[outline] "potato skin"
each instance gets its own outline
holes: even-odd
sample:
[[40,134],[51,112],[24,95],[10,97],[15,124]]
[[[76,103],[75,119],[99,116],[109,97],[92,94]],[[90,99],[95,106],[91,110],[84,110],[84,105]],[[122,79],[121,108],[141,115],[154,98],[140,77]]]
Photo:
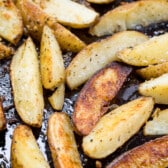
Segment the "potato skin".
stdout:
[[6,127],[6,119],[4,114],[3,105],[2,107],[2,103],[0,100],[0,131],[4,130]]
[[0,43],[0,60],[6,58],[7,58],[12,55],[14,51],[13,48],[9,47],[5,45],[1,42]]
[[168,136],[164,136],[148,142],[131,150],[123,154],[114,160],[105,168],[143,168],[164,168],[168,166]]
[[86,135],[92,130],[99,119],[107,110],[110,102],[115,96],[116,95],[123,84],[126,78],[131,72],[131,68],[120,64],[115,62],[111,63],[111,64],[97,72],[86,84],[81,91],[75,103],[73,117],[73,121],[76,129],[79,134]]

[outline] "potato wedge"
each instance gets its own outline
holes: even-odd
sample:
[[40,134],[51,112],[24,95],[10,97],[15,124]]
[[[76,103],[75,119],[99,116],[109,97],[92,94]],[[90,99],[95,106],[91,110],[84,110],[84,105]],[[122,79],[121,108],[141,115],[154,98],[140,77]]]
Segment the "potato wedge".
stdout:
[[44,12],[43,12],[41,8],[31,0],[17,0],[17,6],[20,10],[22,15],[24,24],[27,28],[32,37],[40,41],[44,25],[46,24],[51,28],[52,28],[60,46],[63,50],[77,52],[84,48],[85,47],[85,43],[78,38],[77,36],[72,33],[67,29],[58,23],[57,24],[56,18],[50,17]]
[[90,79],[82,89],[80,93],[79,94],[74,106],[73,118],[73,122],[78,133],[84,135],[88,135],[102,116],[107,112],[109,103],[116,95],[126,79],[129,74],[130,74],[132,70],[133,69],[119,64],[114,62],[99,71],[94,75]]
[[88,2],[98,4],[107,4],[113,2],[115,0],[87,0]]
[[150,96],[154,98],[155,99],[155,103],[162,104],[168,104],[168,98],[167,94],[168,90],[168,84],[167,86],[168,80],[168,73],[162,75],[161,76],[142,83],[140,85],[138,89],[140,94],[146,96]]
[[54,17],[61,23],[64,25],[69,26],[75,28],[84,28],[88,27],[95,22],[96,18],[100,15],[98,13],[91,9],[90,9],[83,5],[75,2],[71,0],[41,0],[41,4],[40,5],[44,12],[48,14],[49,16]]
[[4,114],[3,105],[2,107],[2,103],[0,100],[0,131],[4,130],[6,127],[6,119]]
[[150,65],[147,67],[136,70],[136,73],[143,78],[149,80],[149,79],[158,77],[166,73],[168,73],[168,62],[163,62],[165,63],[162,63],[154,65]]
[[66,81],[70,89],[74,89],[88,80],[94,73],[113,61],[119,60],[118,59],[115,54],[119,51],[127,47],[133,47],[133,46],[141,43],[148,40],[148,37],[141,33],[134,31],[125,31],[116,34],[110,37],[97,42],[95,42],[89,45],[76,55],[66,70]]
[[117,57],[123,61],[124,62],[131,65],[138,66],[147,66],[149,65],[162,63],[168,61],[168,51],[167,47],[168,39],[168,33],[165,33],[165,34],[155,37],[152,38],[146,41],[131,48],[124,49],[121,51],[117,53]]
[[63,104],[64,104],[65,90],[65,85],[63,82],[56,90],[48,99],[51,105],[54,110],[62,110]]
[[153,115],[153,119],[147,122],[144,127],[143,131],[144,135],[163,135],[168,134],[168,109],[163,110],[157,109],[156,109]]
[[155,139],[145,143],[144,144],[134,148],[131,150],[127,152],[126,152],[117,158],[112,161],[106,168],[143,168],[164,168],[168,166],[168,150],[167,152],[168,146],[168,136],[163,136],[163,137]]
[[87,155],[92,158],[103,158],[114,152],[117,148],[121,147],[128,139],[136,133],[138,132],[142,125],[146,122],[150,115],[152,111],[154,104],[154,100],[150,97],[142,97],[127,103],[121,106],[103,116],[96,125],[94,129],[90,132],[90,134],[84,137],[83,140],[82,146],[85,153]]
[[52,156],[54,165],[55,168],[82,168],[80,158],[74,136],[73,131],[71,124],[71,122],[67,114],[62,112],[61,113],[55,112],[54,114],[50,116],[48,123],[48,127],[47,132],[48,141]]
[[43,155],[38,146],[35,138],[33,134],[31,129],[28,126],[24,125],[20,125],[16,127],[14,131],[13,136],[11,148],[11,158],[12,168],[49,168],[49,166]]
[[139,1],[130,3],[126,3],[104,14],[99,20],[90,30],[91,35],[101,36],[116,33],[114,32],[122,31],[130,29],[134,29],[136,25],[139,25],[146,26],[152,23],[155,23],[168,20],[168,2],[164,0],[143,0]]
[[13,48],[7,46],[1,42],[0,43],[0,60],[6,58],[10,57],[14,52]]
[[0,3],[0,36],[2,37],[13,44],[15,44],[16,45],[20,39],[23,33],[23,25],[22,18],[20,12],[15,5],[12,0],[1,0]]
[[47,89],[53,89],[60,85],[63,81],[64,83],[65,76],[65,72],[64,63],[61,50],[52,30],[46,25],[43,30],[41,42],[40,51],[40,66],[42,81],[43,86]]
[[19,47],[12,59],[10,70],[11,81],[13,90],[14,101],[16,109],[19,115],[24,122],[29,125],[36,127],[41,127],[42,121],[43,112],[44,104],[42,86],[41,82],[39,65],[38,60],[38,56],[34,45],[31,39],[32,38],[28,38],[23,45]]

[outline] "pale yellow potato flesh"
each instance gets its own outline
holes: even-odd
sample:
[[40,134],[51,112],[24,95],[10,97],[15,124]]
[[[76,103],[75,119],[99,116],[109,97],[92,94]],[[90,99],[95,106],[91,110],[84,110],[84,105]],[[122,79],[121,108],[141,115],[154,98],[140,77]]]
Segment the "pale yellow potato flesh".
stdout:
[[150,65],[144,68],[143,68],[136,70],[136,73],[143,78],[149,80],[149,79],[158,77],[164,74],[164,73],[168,73],[168,62],[164,62],[164,63],[154,65]]
[[72,128],[70,119],[66,113],[60,112],[56,112],[50,116],[48,123],[47,136],[50,149],[53,160],[54,166],[56,168],[82,168],[82,164],[81,163],[80,158],[75,140],[74,134],[73,132],[73,128]]
[[74,89],[76,88],[88,80],[94,73],[113,61],[119,60],[116,55],[117,52],[125,48],[134,46],[148,40],[147,36],[141,33],[134,31],[125,31],[116,34],[110,37],[97,42],[91,43],[91,44],[87,46],[77,54],[69,65],[66,70],[66,82],[70,89]]
[[107,4],[113,2],[115,0],[87,0],[88,2],[98,4]]
[[90,9],[84,5],[78,3],[71,0],[41,0],[41,1],[40,5],[44,12],[48,14],[49,16],[54,17],[61,23],[64,25],[69,26],[75,28],[84,28],[88,27],[95,22],[96,18],[100,15],[98,13],[91,9]]
[[92,28],[91,26],[90,32],[92,35],[101,36],[116,33],[114,32],[122,31],[135,28],[136,25],[139,25],[146,26],[152,23],[155,23],[168,20],[168,2],[164,0],[143,0],[139,1],[130,3],[126,3],[104,14],[99,20]]
[[39,148],[35,138],[32,132],[31,128],[25,125],[18,125],[15,129],[13,135],[12,143],[11,148],[11,160],[12,168],[48,168],[50,167],[43,155]]
[[0,60],[6,58],[10,57],[10,55],[11,57],[14,52],[13,48],[11,47],[6,46],[6,45],[1,42],[0,43]]
[[0,131],[4,130],[6,127],[6,119],[4,114],[3,105],[2,107],[2,103],[0,100]]
[[54,110],[62,110],[63,104],[64,104],[65,90],[65,84],[63,83],[59,86],[58,87],[50,97],[48,97],[49,102]]
[[153,119],[148,121],[145,125],[143,131],[144,135],[164,135],[168,134],[168,109],[161,110],[157,109],[156,109],[153,115]]
[[49,89],[53,89],[60,85],[64,80],[65,78],[65,72],[64,63],[62,55],[62,52],[52,29],[51,29],[46,25],[43,30],[41,41],[40,50],[40,67],[42,82],[44,88]]
[[168,104],[168,95],[167,97],[168,89],[168,84],[167,86],[168,80],[168,73],[164,74],[158,77],[144,82],[140,84],[139,88],[138,89],[140,94],[146,96],[150,96],[154,98],[155,99],[155,103],[162,104]]
[[54,32],[54,33],[62,50],[76,52],[78,52],[85,47],[86,44],[81,40],[74,34],[72,33],[66,28],[58,23],[57,22],[56,18],[48,16],[38,5],[31,0],[17,0],[17,2],[16,4],[18,8],[21,12],[23,20],[25,26],[28,30],[32,38],[33,38],[40,41],[44,25],[46,24],[55,31]]
[[2,37],[13,44],[15,44],[16,45],[22,36],[23,32],[23,24],[21,14],[19,10],[17,8],[12,0],[1,0],[0,3],[0,36]]
[[122,61],[125,63],[135,66],[147,66],[149,65],[163,63],[168,61],[168,46],[167,48],[168,41],[168,33],[166,33],[164,34],[159,36],[153,37],[146,41],[131,48],[128,48],[121,51],[117,53],[117,57]]
[[12,59],[11,65],[10,68],[10,74],[13,92],[14,99],[14,103],[17,111],[22,120],[27,124],[36,127],[41,127],[42,122],[43,110],[44,106],[43,93],[41,81],[38,57],[35,47],[31,38],[28,38],[18,49],[14,55]]
[[120,147],[136,133],[137,133],[145,122],[146,122],[150,115],[152,111],[154,104],[154,100],[150,97],[142,97],[135,100],[129,102],[104,115],[99,121],[95,127],[90,133],[90,134],[84,137],[83,140],[82,145],[84,153],[89,156],[89,157],[98,159],[103,158],[111,154],[115,151]]

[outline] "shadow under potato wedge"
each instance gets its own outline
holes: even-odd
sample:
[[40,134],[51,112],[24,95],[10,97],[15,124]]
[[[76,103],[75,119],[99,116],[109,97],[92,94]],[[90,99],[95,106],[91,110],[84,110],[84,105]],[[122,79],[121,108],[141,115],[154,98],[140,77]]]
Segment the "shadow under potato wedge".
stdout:
[[84,48],[86,44],[81,40],[74,34],[57,22],[56,18],[51,17],[46,14],[40,7],[31,0],[17,0],[17,2],[16,4],[22,15],[23,21],[25,26],[28,30],[32,38],[33,38],[39,41],[41,40],[41,37],[44,25],[46,24],[51,28],[54,30],[55,37],[56,37],[58,41],[61,48],[62,49],[66,51],[78,52],[79,51]]
[[93,75],[90,79],[84,86],[80,92],[75,103],[74,108],[73,116],[72,117],[76,132],[82,135],[88,135],[102,116],[106,113],[111,100],[115,97],[122,86],[128,75],[131,73],[132,69],[131,67],[125,66],[118,63],[113,62]]
[[49,164],[48,163],[40,150],[37,143],[35,138],[32,132],[31,128],[25,125],[18,125],[15,129],[13,135],[13,137],[11,147],[11,160],[12,168],[50,168]]
[[168,2],[165,0],[140,0],[142,1],[138,1],[129,3],[125,3],[106,13],[101,17],[100,18],[98,22],[90,28],[90,32],[92,35],[101,36],[106,35],[113,34],[117,32],[126,30],[130,29],[134,29],[136,25],[148,26],[148,25],[152,23],[156,23],[164,21],[168,21]]
[[29,37],[17,50],[12,59],[10,67],[10,77],[13,91],[14,101],[15,107],[18,113],[21,118],[25,123],[34,127],[41,127],[42,123],[43,112],[44,106],[43,93],[41,80],[40,73],[38,55],[36,51],[35,46],[33,42],[30,37]]

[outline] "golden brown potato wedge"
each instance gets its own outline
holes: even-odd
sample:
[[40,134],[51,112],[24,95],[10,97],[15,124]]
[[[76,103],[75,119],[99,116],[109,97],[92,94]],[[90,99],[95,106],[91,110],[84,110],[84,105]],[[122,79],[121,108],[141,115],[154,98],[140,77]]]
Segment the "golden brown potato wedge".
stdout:
[[6,118],[5,117],[3,108],[1,100],[0,101],[0,131],[4,130],[6,127]]
[[124,49],[121,51],[117,53],[118,58],[122,60],[124,62],[131,65],[138,66],[147,66],[149,65],[162,63],[168,61],[167,45],[168,41],[168,33],[165,33],[165,34],[155,37],[152,38],[146,41],[131,48]]
[[83,5],[75,2],[71,0],[41,0],[41,4],[40,5],[44,12],[48,14],[49,16],[54,17],[61,23],[64,25],[69,26],[75,28],[84,28],[88,27],[95,22],[96,18],[100,15],[98,13],[91,9],[90,9]]
[[121,87],[129,74],[131,73],[132,69],[123,65],[117,64],[119,63],[111,63],[111,64],[97,72],[95,75],[93,75],[83,88],[79,94],[74,106],[73,118],[73,122],[78,133],[84,135],[88,135],[102,116],[103,114],[107,112],[110,101],[115,97]]
[[94,73],[113,61],[119,60],[118,59],[115,54],[119,51],[125,48],[134,46],[148,40],[148,37],[141,33],[134,31],[125,31],[116,34],[110,37],[97,42],[95,42],[87,46],[80,52],[76,55],[66,70],[66,81],[68,85],[71,89],[74,89],[88,80]]
[[154,100],[150,97],[142,97],[140,98],[132,101],[119,107],[104,115],[99,121],[96,125],[94,129],[90,132],[90,134],[84,137],[83,140],[82,146],[85,153],[87,155],[92,158],[103,158],[114,152],[117,148],[121,147],[128,139],[136,133],[138,132],[142,125],[146,122],[150,115],[152,111],[154,104]]
[[28,38],[18,49],[14,55],[11,62],[10,71],[11,81],[13,90],[14,100],[15,106],[18,113],[21,118],[26,124],[36,127],[41,127],[42,121],[43,112],[44,104],[42,87],[40,73],[38,58],[38,56],[34,45],[31,39],[32,38]]
[[14,52],[13,48],[7,46],[1,42],[0,43],[0,60],[6,58],[10,57]]
[[49,168],[49,165],[45,159],[37,144],[36,140],[32,132],[32,131],[28,126],[24,125],[20,125],[16,127],[14,131],[13,136],[11,148],[11,160],[12,168]]
[[51,105],[54,110],[62,110],[63,104],[64,104],[65,90],[65,85],[63,82],[56,90],[48,99]]
[[168,166],[168,142],[168,136],[162,136],[164,137],[154,139],[139,146],[123,154],[117,158],[112,161],[106,168],[147,168],[164,168]]
[[0,36],[2,37],[13,44],[15,44],[16,45],[20,39],[23,33],[23,27],[22,18],[20,12],[15,5],[12,0],[1,0],[0,3]]
[[152,114],[153,119],[147,122],[144,127],[143,131],[144,135],[163,135],[168,134],[168,109],[163,110],[157,109],[156,109],[153,115]]
[[82,168],[80,158],[75,140],[75,139],[72,128],[70,119],[66,113],[60,112],[61,113],[56,112],[51,116],[50,117],[48,122],[48,126],[47,133],[48,141],[52,156],[54,165],[55,168]]
[[164,74],[164,73],[168,73],[168,62],[164,62],[164,63],[154,65],[150,65],[144,68],[143,68],[136,70],[136,73],[143,78],[149,80],[149,79],[158,77]]
[[135,28],[136,25],[139,25],[146,26],[152,23],[155,23],[168,20],[168,2],[164,0],[143,0],[139,1],[130,3],[126,3],[104,14],[94,26],[90,29],[90,33],[93,35],[100,36],[105,35],[112,34],[119,31],[122,31]]
[[113,2],[115,0],[87,0],[88,2],[98,4],[107,4]]
[[58,23],[57,24],[56,18],[51,17],[49,16],[44,12],[43,12],[41,8],[31,0],[17,0],[17,6],[20,10],[22,15],[24,24],[27,28],[32,37],[38,40],[40,40],[42,35],[43,27],[46,24],[55,31],[54,32],[54,33],[58,41],[60,46],[63,50],[76,52],[80,51],[84,46],[85,48],[85,43],[78,38],[77,36],[72,33],[67,29]]
[[43,30],[41,42],[40,51],[40,66],[42,81],[43,86],[47,89],[53,89],[60,85],[63,81],[64,83],[65,76],[65,72],[64,63],[61,50],[52,30],[46,25]]
[[148,81],[146,81],[140,84],[139,89],[139,93],[142,95],[146,96],[150,96],[154,98],[155,99],[155,103],[162,104],[168,104],[168,95],[167,97],[168,89],[168,84],[167,86],[168,80],[168,73],[164,74],[159,77],[152,79]]

